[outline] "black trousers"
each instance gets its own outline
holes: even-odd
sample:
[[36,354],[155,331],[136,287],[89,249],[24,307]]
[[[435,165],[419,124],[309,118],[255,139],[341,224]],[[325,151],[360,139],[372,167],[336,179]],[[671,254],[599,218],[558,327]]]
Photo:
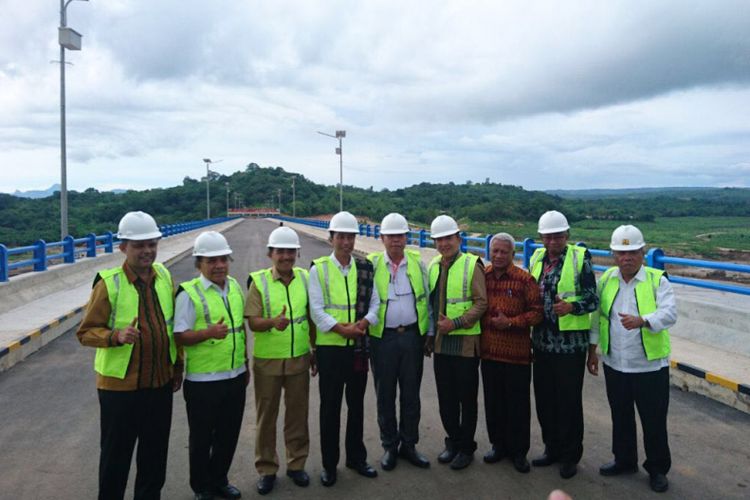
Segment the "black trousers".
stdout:
[[103,500],[118,500],[124,497],[133,452],[137,441],[136,465],[137,469],[134,491],[134,499],[159,499],[161,489],[165,483],[169,437],[171,425],[173,393],[171,383],[161,388],[155,389],[141,389],[133,391],[119,391],[99,390],[101,436],[100,440],[99,491],[98,499]]
[[494,361],[483,359],[481,363],[481,367],[484,395],[486,420],[489,439],[495,449],[503,455],[513,457],[525,457],[530,447],[530,398],[531,366]]
[[208,492],[228,484],[228,474],[236,448],[244,412],[246,396],[246,374],[244,373],[232,379],[206,382],[184,381],[183,392],[185,401],[189,427],[189,450],[190,486],[195,493]]
[[582,402],[582,392],[586,358],[586,352],[570,354],[557,354],[536,352],[533,366],[533,377],[537,415],[541,428],[545,451],[548,455],[563,462],[578,463],[583,453],[584,424]]
[[477,445],[474,439],[476,429],[478,412],[478,372],[479,358],[440,354],[434,354],[434,368],[437,390],[440,416],[443,426],[447,434],[446,447],[459,451],[471,454],[476,450]]
[[[381,338],[371,337],[370,342],[372,365],[377,398],[377,410],[381,441],[384,449],[396,449],[400,443],[413,447],[419,440],[418,429],[421,411],[420,396],[420,389],[423,372],[423,338],[418,331],[418,327],[415,325],[402,333],[389,329],[385,329]],[[396,403],[397,387],[399,391],[400,415],[400,423],[396,420]]]
[[650,473],[667,473],[671,466],[671,456],[668,443],[667,424],[667,417],[669,402],[669,367],[664,367],[657,371],[641,373],[625,373],[615,370],[604,364],[604,370],[607,394],[610,406],[613,425],[612,436],[612,449],[616,463],[628,466],[636,466],[638,461],[634,405],[637,407],[643,430],[646,459],[642,466]]
[[346,463],[359,464],[366,462],[367,454],[363,439],[364,397],[367,384],[367,371],[354,371],[354,347],[317,346],[317,359],[319,374],[320,412],[319,411],[322,464],[325,469],[331,471],[335,470],[340,458],[339,441],[342,398],[345,394],[348,409],[345,441]]

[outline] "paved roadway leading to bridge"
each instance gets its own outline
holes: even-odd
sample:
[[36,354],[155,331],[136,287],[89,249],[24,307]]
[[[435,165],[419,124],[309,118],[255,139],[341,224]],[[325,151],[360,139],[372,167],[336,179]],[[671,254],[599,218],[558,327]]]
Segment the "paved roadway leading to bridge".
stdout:
[[[338,483],[332,488],[323,488],[317,479],[321,469],[318,432],[318,396],[317,379],[312,380],[310,413],[311,453],[306,467],[313,481],[308,489],[297,488],[284,475],[283,466],[275,489],[267,498],[414,498],[419,500],[450,498],[544,498],[553,488],[563,488],[577,498],[750,498],[750,416],[698,395],[672,388],[669,423],[673,462],[668,493],[661,495],[650,492],[645,472],[620,478],[605,478],[598,475],[598,465],[610,460],[610,418],[602,377],[586,377],[584,396],[586,426],[583,457],[577,476],[570,480],[560,479],[556,468],[535,468],[527,475],[518,474],[507,461],[492,465],[482,464],[481,455],[489,447],[481,409],[477,435],[479,446],[474,465],[456,473],[434,460],[442,448],[444,434],[439,419],[432,364],[427,362],[422,390],[421,450],[433,461],[430,470],[417,469],[402,461],[393,472],[380,471],[376,480],[362,478],[340,465]],[[99,413],[92,367],[93,350],[80,346],[74,334],[69,332],[0,377],[0,499],[42,499],[96,498],[99,446]],[[276,225],[269,221],[248,220],[225,232],[235,252],[232,273],[244,286],[248,272],[268,265],[265,249],[266,236]],[[182,392],[175,394],[168,472],[162,498],[184,500],[193,498],[188,485],[187,428]],[[229,479],[243,491],[243,498],[259,498],[255,488],[257,476],[253,466],[255,421],[254,400],[250,386],[241,438]],[[370,462],[376,465],[381,453],[375,412],[373,383],[367,388],[365,436]],[[311,259],[330,252],[328,244],[302,234],[302,254],[299,264],[308,267]],[[187,280],[196,274],[189,256],[171,267],[176,281]],[[529,458],[543,451],[537,419],[532,415],[532,446]],[[133,467],[127,497],[132,498]],[[281,431],[277,439],[283,462]]]

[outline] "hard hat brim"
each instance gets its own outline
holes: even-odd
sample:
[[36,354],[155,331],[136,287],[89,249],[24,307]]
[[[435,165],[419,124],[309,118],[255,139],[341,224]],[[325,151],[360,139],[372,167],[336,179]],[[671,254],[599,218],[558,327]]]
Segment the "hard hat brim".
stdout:
[[133,236],[129,236],[119,233],[116,235],[118,239],[122,240],[141,241],[161,238],[163,235],[160,231],[153,232],[144,234],[140,234]]
[[301,248],[301,245],[297,244],[293,244],[289,243],[285,244],[283,243],[279,243],[281,244],[269,244],[268,243],[267,248],[292,249],[297,249]]
[[566,231],[568,231],[570,228],[569,224],[564,226],[560,226],[558,227],[543,229],[545,230],[539,229],[538,232],[540,234],[549,234],[558,233]]
[[194,252],[193,255],[195,257],[215,257],[220,256],[231,255],[232,254],[232,250],[230,249],[228,250],[220,250],[205,252]]
[[387,235],[391,235],[406,234],[410,232],[409,230],[397,229],[392,229],[390,230],[380,230],[380,234]]
[[354,234],[358,234],[360,233],[359,229],[349,229],[345,228],[339,229],[334,229],[330,228],[328,229],[330,232],[347,233]]
[[610,245],[610,249],[614,251],[629,251],[641,249],[645,247],[645,243],[641,244],[625,245]]
[[448,230],[450,231],[446,231],[435,234],[431,234],[430,237],[433,239],[441,238],[443,237],[452,235],[457,234],[461,231],[459,230]]

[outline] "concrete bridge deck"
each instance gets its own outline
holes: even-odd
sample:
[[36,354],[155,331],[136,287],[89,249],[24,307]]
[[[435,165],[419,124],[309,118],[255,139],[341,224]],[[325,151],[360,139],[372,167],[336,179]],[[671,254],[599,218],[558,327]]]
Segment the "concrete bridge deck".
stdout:
[[[92,368],[93,350],[82,348],[69,332],[11,370],[0,373],[0,471],[0,498],[63,498],[95,496],[98,449],[98,408]],[[584,390],[586,428],[584,455],[579,474],[571,480],[561,480],[555,469],[533,469],[529,475],[519,475],[507,461],[491,466],[481,463],[479,456],[488,446],[481,410],[477,436],[480,447],[476,463],[464,471],[453,472],[434,461],[442,446],[443,434],[439,418],[431,363],[427,363],[422,391],[423,412],[420,447],[434,462],[427,472],[401,462],[394,472],[381,472],[376,480],[363,479],[340,466],[341,478],[333,489],[324,489],[316,479],[320,469],[318,428],[318,392],[314,381],[311,393],[311,454],[307,468],[314,480],[309,489],[301,491],[282,475],[271,497],[290,498],[295,496],[341,498],[357,495],[369,498],[445,498],[464,496],[484,498],[545,498],[549,491],[560,486],[577,498],[653,496],[644,473],[622,478],[604,478],[597,474],[598,465],[610,460],[610,421],[602,377],[587,377]],[[747,437],[750,433],[750,415],[698,395],[672,388],[669,424],[674,466],[670,474],[671,488],[662,498],[748,498],[750,485],[750,454],[747,450]],[[72,292],[58,293],[49,304],[22,304],[26,312],[19,312],[17,307],[1,314],[2,340],[38,327],[84,305],[95,269],[79,270],[83,299],[72,299]],[[241,221],[223,227],[236,253],[231,273],[243,283],[249,271],[268,266],[264,248],[266,237],[276,224],[266,221]],[[182,398],[176,394],[168,476],[163,498],[191,499],[187,478],[187,426]],[[258,496],[254,489],[256,475],[253,467],[254,401],[250,389],[240,443],[230,479],[243,490],[245,498]],[[177,281],[191,278],[195,272],[190,258],[184,258],[196,234],[165,239],[160,248],[160,261],[171,260],[170,267]],[[376,423],[373,389],[370,385],[366,399],[365,439],[371,462],[375,463],[381,454]],[[301,265],[308,266],[311,259],[331,251],[320,239],[321,231],[303,227]],[[12,350],[14,354],[32,342],[40,342],[51,329],[71,329],[78,320],[71,316],[70,325],[58,324]],[[533,416],[531,456],[542,452],[538,426]],[[380,248],[374,239],[359,238],[358,249],[368,251]],[[17,300],[0,287],[2,302]],[[695,355],[705,356],[700,362],[707,363],[706,349],[698,346]],[[728,365],[725,354],[720,354],[720,367]],[[747,358],[737,353],[738,362],[747,365]],[[16,325],[31,318],[29,323],[19,329]]]

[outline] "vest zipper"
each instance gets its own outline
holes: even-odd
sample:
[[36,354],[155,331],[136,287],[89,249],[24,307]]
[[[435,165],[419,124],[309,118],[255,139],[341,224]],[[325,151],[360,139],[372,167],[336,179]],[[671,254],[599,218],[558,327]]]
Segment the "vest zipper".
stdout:
[[618,284],[618,289],[615,294],[610,305],[610,309],[607,313],[609,326],[608,329],[608,337],[607,352],[603,354],[609,355],[611,350],[612,336],[611,318],[612,308],[616,299],[620,292],[619,286]]
[[[347,297],[347,315],[349,323],[351,323],[351,304],[349,291],[348,284],[348,276],[344,276],[346,293]],[[346,339],[346,345],[347,347],[351,345],[350,343],[350,339]]]
[[236,337],[234,333],[235,327],[230,305],[229,300],[229,294],[231,291],[231,284],[228,287],[228,292],[224,302],[225,308],[230,319],[232,342],[232,351],[231,355],[230,366],[233,371],[234,368],[234,362],[236,347]]
[[[643,339],[644,336],[642,327],[639,328],[639,330],[641,343],[643,350],[645,356],[648,361],[648,354],[645,347],[645,343]],[[640,317],[640,307],[638,302],[638,298],[636,289],[638,284],[636,282],[636,285],[633,290],[636,306],[639,315]]]
[[287,303],[289,307],[289,314],[291,330],[291,357],[294,357],[294,340],[295,336],[294,327],[294,320],[293,322],[294,316],[289,293],[288,286],[285,286],[285,288],[287,299]]

